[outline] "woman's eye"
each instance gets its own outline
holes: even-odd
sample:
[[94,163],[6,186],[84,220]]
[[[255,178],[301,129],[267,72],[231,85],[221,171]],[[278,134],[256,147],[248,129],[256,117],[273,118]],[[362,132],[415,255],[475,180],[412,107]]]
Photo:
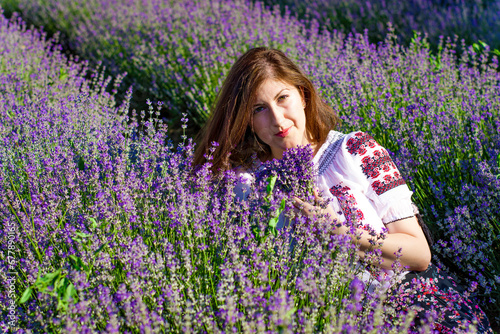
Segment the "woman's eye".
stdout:
[[283,95],[279,97],[278,100],[278,101],[282,101],[286,99],[288,96],[289,95]]
[[264,107],[260,106],[258,108],[257,106],[254,110],[254,113],[258,113],[264,110]]

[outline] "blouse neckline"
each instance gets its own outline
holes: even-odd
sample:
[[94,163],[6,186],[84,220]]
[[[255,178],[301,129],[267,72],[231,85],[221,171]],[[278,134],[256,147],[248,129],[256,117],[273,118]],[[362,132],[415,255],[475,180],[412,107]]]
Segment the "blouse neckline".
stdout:
[[342,142],[346,134],[333,130],[331,130],[328,135],[325,141],[320,148],[317,153],[312,160],[313,164],[318,170],[318,176],[321,176],[334,158],[337,152],[340,148]]

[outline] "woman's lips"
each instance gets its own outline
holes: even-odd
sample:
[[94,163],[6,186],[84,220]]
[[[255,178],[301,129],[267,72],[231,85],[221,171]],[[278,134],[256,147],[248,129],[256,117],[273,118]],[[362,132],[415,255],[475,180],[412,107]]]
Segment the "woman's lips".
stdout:
[[292,127],[290,127],[288,128],[283,130],[275,134],[275,136],[277,136],[283,138],[287,136]]

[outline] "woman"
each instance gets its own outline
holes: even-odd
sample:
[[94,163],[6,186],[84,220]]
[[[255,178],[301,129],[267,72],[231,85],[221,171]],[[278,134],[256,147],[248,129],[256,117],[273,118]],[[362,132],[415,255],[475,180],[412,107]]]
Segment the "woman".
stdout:
[[[397,260],[408,269],[397,288],[403,294],[414,277],[424,282],[421,288],[434,293],[424,293],[414,301],[420,308],[420,315],[433,306],[448,306],[451,295],[462,291],[430,262],[431,254],[426,238],[416,218],[411,200],[411,193],[388,154],[370,135],[362,132],[343,134],[334,130],[340,121],[332,109],[320,98],[311,82],[296,65],[280,51],[264,48],[256,48],[250,50],[238,59],[231,69],[219,94],[217,102],[203,133],[201,142],[195,153],[195,164],[203,164],[212,142],[219,144],[213,154],[212,169],[215,173],[234,168],[251,180],[251,169],[255,162],[252,158],[257,154],[258,162],[281,158],[285,150],[300,145],[311,145],[314,152],[313,162],[318,171],[316,185],[319,191],[331,200],[326,212],[331,219],[357,226],[361,256],[370,248],[373,237],[369,230],[388,231],[381,249],[382,253],[381,269],[387,275],[392,275],[392,264]],[[436,328],[450,331],[462,324],[477,322],[478,331],[491,332],[486,316],[476,306],[472,307],[469,301],[464,299],[447,312]],[[318,208],[295,197],[295,204],[305,215],[313,215]],[[335,228],[335,233],[346,233],[348,228],[344,225]]]

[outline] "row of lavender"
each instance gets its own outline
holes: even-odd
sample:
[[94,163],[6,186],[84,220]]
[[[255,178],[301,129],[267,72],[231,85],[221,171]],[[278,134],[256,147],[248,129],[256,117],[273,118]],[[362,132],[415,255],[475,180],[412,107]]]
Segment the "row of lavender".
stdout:
[[224,75],[235,58],[249,47],[262,44],[280,48],[301,64],[344,120],[343,130],[348,131],[360,128],[373,134],[379,142],[389,148],[415,193],[414,197],[439,240],[435,248],[436,259],[447,265],[468,283],[478,281],[481,301],[492,318],[498,315],[500,261],[499,256],[499,182],[495,176],[499,173],[499,79],[497,58],[489,59],[489,48],[480,53],[472,47],[466,47],[457,60],[456,47],[452,41],[443,41],[441,51],[431,55],[427,42],[417,37],[408,48],[401,48],[390,33],[378,47],[369,43],[366,37],[357,35],[344,40],[341,35],[320,34],[317,26],[300,23],[288,16],[284,17],[246,1],[191,1],[166,3],[159,1],[119,1],[112,4],[97,0],[89,2],[44,2],[44,6],[36,7],[37,2],[17,2],[19,7],[32,17],[46,20],[69,36],[74,48],[90,59],[104,62],[112,73],[128,72],[128,81],[157,99],[163,100],[173,116],[187,110],[202,124]]
[[441,36],[450,37],[456,35],[465,40],[467,45],[475,44],[480,47],[480,41],[487,44],[493,49],[500,49],[500,2],[493,0],[411,0],[406,1],[376,0],[367,1],[353,0],[317,0],[313,1],[291,0],[263,1],[270,6],[278,4],[283,10],[286,6],[299,18],[309,20],[313,17],[330,31],[337,30],[346,33],[363,33],[366,29],[371,42],[383,41],[389,30],[389,21],[398,36],[398,41],[404,45],[408,45],[414,37],[415,32],[425,33],[435,50]]
[[[193,173],[190,164],[193,146],[189,139],[175,146],[168,140],[163,122],[139,116],[144,132],[136,133],[137,124],[128,124],[127,104],[116,108],[113,96],[104,91],[110,83],[88,68],[85,62],[67,61],[57,44],[44,41],[44,34],[26,29],[21,20],[9,21],[0,16],[0,138],[0,218],[3,225],[0,231],[0,251],[2,320],[0,324],[3,332],[139,333],[148,332],[216,333],[240,331],[251,333],[347,332],[406,333],[413,316],[395,311],[390,299],[383,300],[384,294],[366,294],[369,285],[359,281],[356,250],[349,239],[329,233],[330,225],[314,227],[316,223],[300,217],[295,229],[269,230],[271,220],[277,217],[275,210],[288,195],[268,189],[270,175],[264,175],[246,202],[237,202],[233,189],[237,180],[231,171],[213,184],[208,165]],[[274,166],[273,171],[287,170],[294,165],[294,178],[288,179],[297,191],[308,188],[303,181],[311,177],[310,152],[299,150]],[[284,211],[293,214],[288,202]]]
[[[452,36],[456,33],[460,39],[472,35],[467,41],[476,43],[476,51],[486,48],[479,40],[498,48],[500,7],[498,1],[411,1],[402,3],[398,1],[330,1],[296,2],[292,0],[278,1],[284,14],[279,16],[280,7],[276,5],[273,10],[266,9],[259,1],[239,0],[230,4],[223,1],[192,0],[188,1],[133,0],[105,1],[100,0],[82,1],[1,0],[0,4],[10,12],[20,10],[25,19],[37,26],[44,26],[46,31],[63,33],[66,46],[96,64],[102,62],[112,75],[127,73],[122,92],[130,85],[134,85],[135,93],[132,104],[143,108],[145,98],[167,101],[165,113],[173,124],[178,125],[183,112],[187,112],[194,123],[193,133],[204,124],[222,78],[237,55],[252,46],[265,45],[282,49],[297,58],[311,53],[314,59],[330,59],[329,50],[339,43],[334,41],[321,42],[314,37],[326,27],[332,32],[340,22],[349,26],[334,32],[336,41],[352,31],[363,32],[367,27],[370,40],[383,40],[390,30],[385,23],[393,22],[401,45],[401,38],[406,46],[418,31],[430,34],[434,50],[440,50],[439,36]],[[314,20],[299,22],[290,16],[304,16],[306,11]],[[440,18],[433,21],[436,25],[428,24],[431,16]],[[283,5],[289,5],[293,12],[284,9]],[[312,67],[311,75],[320,78]],[[332,7],[336,7],[336,13],[331,17]],[[468,52],[460,46],[455,50]],[[492,49],[485,52],[491,57]],[[313,45],[305,44],[313,41]]]

